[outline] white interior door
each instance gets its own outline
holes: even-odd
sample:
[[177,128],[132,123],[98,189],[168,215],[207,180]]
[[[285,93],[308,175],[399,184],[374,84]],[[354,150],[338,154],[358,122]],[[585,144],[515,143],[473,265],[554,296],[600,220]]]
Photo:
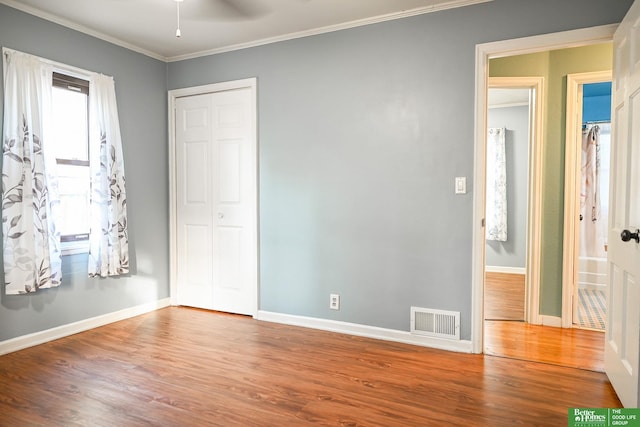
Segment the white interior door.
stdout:
[[[640,244],[624,230],[635,232],[640,226],[640,168],[638,164],[640,157],[640,44],[640,1],[635,1],[627,15],[616,32],[614,39],[614,64],[612,132],[612,149],[608,264],[609,281],[607,327],[605,338],[605,370],[624,407],[639,407],[638,388],[640,361],[640,318],[639,314],[640,290]],[[627,234],[624,242],[621,237],[623,233]]]
[[176,231],[177,303],[183,305],[242,314],[255,315],[257,303],[257,251],[255,123],[251,88],[238,89],[177,98],[175,103]]

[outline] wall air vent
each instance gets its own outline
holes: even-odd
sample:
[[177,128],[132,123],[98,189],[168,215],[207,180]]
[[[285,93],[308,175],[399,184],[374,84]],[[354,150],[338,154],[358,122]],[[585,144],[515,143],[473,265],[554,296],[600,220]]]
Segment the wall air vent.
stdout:
[[415,307],[411,307],[411,333],[436,337],[459,340],[460,338],[460,312],[448,311]]

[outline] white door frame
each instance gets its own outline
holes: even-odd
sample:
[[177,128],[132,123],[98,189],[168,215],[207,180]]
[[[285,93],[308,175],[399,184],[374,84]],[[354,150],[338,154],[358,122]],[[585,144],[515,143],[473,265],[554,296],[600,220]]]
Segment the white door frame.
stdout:
[[580,190],[581,168],[581,146],[580,123],[579,119],[582,115],[581,85],[592,83],[612,81],[612,70],[606,71],[578,73],[567,75],[567,86],[565,160],[565,183],[563,241],[563,275],[562,298],[562,328],[573,328],[573,310],[574,288],[578,280],[579,229],[580,200],[577,194]]
[[533,218],[540,218],[540,180],[536,178],[541,176],[541,161],[542,137],[544,130],[544,106],[545,102],[543,77],[489,77],[488,82],[488,88],[516,88],[529,89],[535,95],[529,101],[528,159],[527,184],[527,211],[525,295],[525,322],[539,325],[539,295],[540,235],[540,221],[534,221]]
[[[485,230],[483,225],[485,209],[485,165],[487,113],[487,91],[489,72],[489,60],[495,58],[603,43],[612,41],[617,24],[608,25],[570,31],[481,44],[476,46],[475,116],[474,155],[474,202],[472,247],[473,245],[472,266],[472,352],[483,353],[483,329],[484,319],[483,306],[485,255]],[[536,221],[540,227],[540,215],[529,218],[535,228]],[[540,189],[540,174],[534,178],[533,185]]]
[[251,275],[254,289],[252,315],[256,318],[258,310],[258,208],[257,190],[258,186],[257,141],[257,78],[239,80],[205,85],[171,90],[168,93],[168,123],[169,173],[169,211],[170,219],[169,223],[170,241],[170,300],[172,305],[178,305],[177,293],[177,195],[175,121],[176,98],[247,88],[251,90],[251,109],[252,113],[250,139],[252,153],[255,160],[255,177],[251,199],[255,201],[252,223],[256,224],[254,228],[255,232],[252,241],[254,245],[255,261],[252,265]]

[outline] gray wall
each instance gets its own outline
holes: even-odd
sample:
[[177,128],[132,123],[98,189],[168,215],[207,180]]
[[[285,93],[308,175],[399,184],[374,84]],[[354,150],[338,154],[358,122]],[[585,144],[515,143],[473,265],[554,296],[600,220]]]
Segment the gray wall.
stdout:
[[63,257],[63,283],[60,287],[41,291],[32,295],[10,296],[0,293],[0,341],[97,316],[168,297],[168,213],[166,64],[23,13],[0,4],[0,45],[85,69],[114,76],[121,127],[127,184],[130,249],[133,272],[130,276],[118,279],[87,279],[86,255]]
[[[84,277],[82,259],[68,259],[64,286],[30,296],[0,297],[0,341],[162,298],[168,295],[168,260],[166,90],[258,76],[260,199],[260,309],[323,318],[408,331],[410,305],[461,311],[462,339],[471,338],[471,257],[475,47],[479,43],[619,22],[632,0],[494,0],[493,2],[201,58],[165,64],[0,5],[0,41],[2,45],[115,77],[123,134],[128,189],[131,243],[135,272],[126,279],[89,280]],[[461,197],[453,194],[454,176],[467,176],[469,193]],[[328,293],[341,293],[341,311],[328,310]]]
[[528,148],[529,106],[516,106],[501,108],[490,108],[488,112],[488,127],[507,127],[505,144],[507,175],[507,241],[486,241],[486,266],[526,268],[527,199],[528,169]]
[[[258,78],[260,197],[260,310],[338,320],[408,331],[410,305],[461,311],[461,339],[471,339],[471,280],[475,46],[480,43],[620,22],[632,0],[537,0],[497,0],[493,2],[169,64],[169,90],[254,76]],[[467,176],[469,193],[461,197],[453,194],[455,176]],[[341,311],[328,310],[329,293],[341,294]]]

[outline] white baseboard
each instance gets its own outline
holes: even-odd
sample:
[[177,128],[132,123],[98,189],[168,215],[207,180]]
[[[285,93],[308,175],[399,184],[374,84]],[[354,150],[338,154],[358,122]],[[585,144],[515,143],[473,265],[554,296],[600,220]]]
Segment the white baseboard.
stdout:
[[562,319],[563,318],[554,316],[540,315],[539,318],[540,319],[543,326],[562,327]]
[[499,273],[516,274],[526,275],[526,268],[522,267],[514,267],[494,266],[485,266],[485,272]]
[[99,316],[68,324],[42,331],[6,340],[0,342],[0,355],[6,354],[44,343],[115,322],[140,315],[149,312],[166,307],[170,305],[170,298],[155,301]]
[[456,352],[468,353],[472,353],[472,342],[465,340],[458,341],[412,334],[407,332],[357,324],[331,320],[292,315],[263,311],[259,311],[257,318],[258,320],[297,326],[377,339],[421,346]]

